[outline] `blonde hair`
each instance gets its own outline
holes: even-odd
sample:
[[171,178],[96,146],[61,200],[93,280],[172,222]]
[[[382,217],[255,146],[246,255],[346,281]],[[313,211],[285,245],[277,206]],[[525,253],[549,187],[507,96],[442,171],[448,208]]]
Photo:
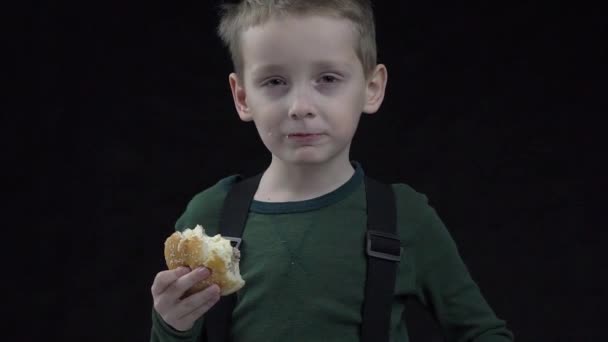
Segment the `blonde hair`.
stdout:
[[243,69],[243,59],[240,44],[240,34],[248,28],[262,24],[275,17],[289,15],[318,15],[331,16],[350,20],[359,36],[358,43],[355,48],[356,53],[362,64],[365,73],[368,77],[376,66],[377,55],[375,35],[375,27],[372,7],[370,0],[242,0],[235,4],[222,4],[221,9],[221,19],[218,28],[218,34],[229,50],[236,74],[241,77]]

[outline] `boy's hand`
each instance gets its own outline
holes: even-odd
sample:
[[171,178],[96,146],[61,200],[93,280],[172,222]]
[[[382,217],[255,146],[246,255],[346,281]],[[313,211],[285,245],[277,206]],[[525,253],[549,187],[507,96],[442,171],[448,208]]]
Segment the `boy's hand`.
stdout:
[[209,277],[210,271],[206,268],[198,268],[192,271],[187,267],[179,267],[179,268],[159,272],[155,278],[151,290],[154,302],[154,308],[160,315],[165,322],[178,331],[186,331],[192,328],[195,321],[209,310],[214,305],[220,300],[220,290],[217,285],[213,285],[199,292],[193,294],[187,297],[183,298],[184,293],[195,284]]

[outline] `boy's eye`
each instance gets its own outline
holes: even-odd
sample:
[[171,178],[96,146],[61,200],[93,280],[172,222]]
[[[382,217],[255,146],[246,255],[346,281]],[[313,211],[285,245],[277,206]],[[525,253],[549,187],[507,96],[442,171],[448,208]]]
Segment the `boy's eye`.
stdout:
[[263,82],[263,86],[274,87],[283,85],[286,83],[282,80],[277,78],[273,78]]
[[333,83],[338,81],[338,78],[332,75],[325,75],[321,77],[321,83]]

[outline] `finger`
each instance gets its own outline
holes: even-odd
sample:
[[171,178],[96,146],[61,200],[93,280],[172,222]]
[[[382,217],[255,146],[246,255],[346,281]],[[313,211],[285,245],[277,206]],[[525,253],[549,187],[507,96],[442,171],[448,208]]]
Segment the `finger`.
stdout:
[[184,316],[192,317],[191,312],[198,311],[206,312],[219,298],[219,287],[215,285],[210,286],[210,287],[190,296],[185,299],[171,305],[167,310],[163,310],[163,319],[172,326],[181,331],[180,327],[187,327],[191,325],[192,321],[188,321]]
[[204,280],[209,277],[211,273],[209,269],[202,267],[196,269],[181,277],[174,282],[168,286],[164,293],[173,300],[177,300],[182,297],[185,292],[199,282]]
[[200,307],[182,318],[183,321],[193,322],[195,321],[208,312],[220,299],[219,295],[217,298],[212,299],[212,300],[207,302]]
[[181,299],[186,291],[193,287],[193,285],[209,277],[211,272],[205,268],[198,268],[193,270],[179,278],[168,286],[162,293],[154,298],[154,306],[159,313],[168,314],[172,317],[176,317],[176,310],[179,310]]
[[216,285],[212,285],[207,288],[203,290],[181,300],[176,310],[176,317],[180,318],[188,314],[197,309],[202,305],[207,302],[215,298],[220,296],[220,288]]
[[193,328],[194,322],[204,315],[215,305],[219,302],[220,298],[219,293],[218,295],[203,303],[198,307],[186,315],[174,320],[174,324],[169,323],[172,327],[179,331],[186,331]]
[[155,297],[163,292],[176,281],[191,270],[187,267],[182,266],[172,270],[167,270],[159,272],[156,276],[154,280],[153,284],[151,288],[152,295]]
[[183,309],[183,314],[178,316],[180,320],[190,322],[197,319],[213,307],[220,299],[220,288],[216,285],[212,285],[206,289],[189,297],[182,301]]

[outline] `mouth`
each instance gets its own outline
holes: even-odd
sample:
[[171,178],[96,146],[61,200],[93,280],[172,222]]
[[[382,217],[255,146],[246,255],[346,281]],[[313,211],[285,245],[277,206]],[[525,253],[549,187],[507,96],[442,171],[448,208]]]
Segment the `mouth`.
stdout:
[[287,139],[293,141],[303,143],[311,143],[316,141],[322,138],[325,135],[322,133],[317,133],[301,132],[297,132],[295,133],[290,133],[286,135]]
[[291,133],[287,134],[288,139],[289,138],[300,137],[307,137],[320,136],[324,134],[320,133],[315,133],[301,132],[297,132],[295,133]]

